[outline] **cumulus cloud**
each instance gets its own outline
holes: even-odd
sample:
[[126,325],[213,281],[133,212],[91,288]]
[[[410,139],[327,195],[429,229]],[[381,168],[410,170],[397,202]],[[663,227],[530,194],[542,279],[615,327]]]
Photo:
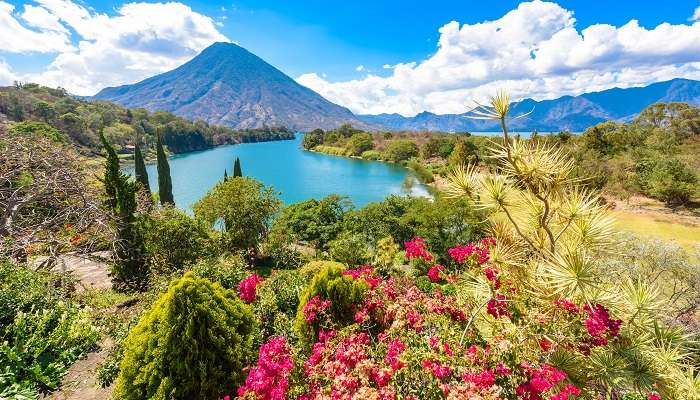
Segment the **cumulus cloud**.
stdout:
[[354,69],[358,72],[360,72],[364,70],[366,68],[362,65],[359,65]]
[[0,86],[7,86],[12,84],[17,79],[16,75],[12,70],[9,64],[3,60],[0,60]]
[[576,94],[615,87],[637,86],[676,77],[700,78],[700,21],[689,25],[663,23],[652,29],[641,27],[635,19],[619,27],[605,24],[595,24],[578,31],[573,12],[555,3],[537,0],[523,3],[497,20],[461,25],[454,20],[441,27],[437,50],[432,56],[420,62],[408,62],[395,65],[391,76],[381,77],[370,74],[365,79],[343,82],[330,82],[314,73],[303,74],[296,80],[330,99],[359,113],[397,112],[406,116],[426,110],[439,113],[458,113],[466,110],[473,99],[482,99],[500,88],[508,89],[515,97],[554,98],[566,94]]
[[36,0],[37,5],[24,5],[24,11],[18,17],[14,15],[12,6],[0,0],[0,51],[20,53],[39,52],[58,54],[45,71],[25,76],[21,79],[53,86],[61,86],[76,94],[92,95],[105,86],[134,82],[155,74],[175,68],[215,41],[230,41],[217,30],[214,20],[198,13],[182,3],[128,3],[115,10],[115,15],[97,13],[69,0]]

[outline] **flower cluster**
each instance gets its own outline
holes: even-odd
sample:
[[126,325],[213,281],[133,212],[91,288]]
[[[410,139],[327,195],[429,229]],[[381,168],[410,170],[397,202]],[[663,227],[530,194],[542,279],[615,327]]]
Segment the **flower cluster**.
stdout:
[[239,283],[239,296],[243,301],[247,303],[251,303],[255,301],[256,295],[256,288],[259,283],[262,282],[262,278],[254,272]]
[[429,269],[427,274],[429,279],[434,283],[441,281],[441,278],[440,273],[446,268],[442,265],[435,265]]
[[288,380],[290,372],[293,366],[293,362],[291,354],[284,337],[274,337],[260,347],[257,366],[251,369],[246,379],[245,384],[238,389],[238,396],[243,396],[251,392],[255,394],[255,398],[261,400],[285,400],[289,384]]
[[593,306],[585,305],[584,310],[588,317],[584,322],[587,331],[592,338],[590,342],[592,346],[602,346],[608,344],[608,339],[617,336],[622,322],[621,320],[613,320],[610,318],[608,310],[604,306],[597,304]]
[[433,257],[427,249],[426,243],[422,237],[416,237],[410,241],[404,243],[405,247],[405,256],[409,259],[418,259],[428,261],[428,262],[433,261]]
[[370,288],[374,288],[381,282],[381,278],[375,274],[372,267],[368,265],[365,265],[355,269],[351,269],[343,271],[343,275],[352,277],[354,279],[358,279],[362,278],[370,287]]
[[304,307],[303,310],[304,315],[307,322],[313,322],[316,318],[318,314],[323,312],[329,308],[333,303],[329,300],[323,300],[323,302],[317,294],[307,302]]
[[[466,245],[457,246],[448,250],[448,253],[453,260],[459,264],[463,264],[470,260],[476,261],[479,265],[483,265],[489,260],[490,254],[488,245],[492,245],[491,240],[487,241],[482,240],[480,243],[469,243]],[[494,245],[495,241],[493,241]]]
[[[558,385],[566,379],[566,373],[555,368],[547,364],[542,365],[540,368],[532,368],[527,363],[522,366],[530,378],[528,381],[518,386],[515,393],[521,398],[527,400],[541,400],[543,394],[553,389],[556,389]],[[575,386],[571,384],[567,384],[556,393],[549,397],[550,400],[567,400],[572,396],[574,398],[580,394],[580,390]]]

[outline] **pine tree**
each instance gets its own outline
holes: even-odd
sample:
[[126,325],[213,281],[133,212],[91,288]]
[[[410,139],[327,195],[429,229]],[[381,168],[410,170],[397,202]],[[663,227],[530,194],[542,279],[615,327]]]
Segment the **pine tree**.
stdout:
[[150,193],[150,188],[148,176],[145,164],[141,150],[140,145],[136,143],[134,156],[135,162],[135,177],[136,181],[140,183],[147,192]]
[[239,158],[237,157],[234,163],[234,167],[233,176],[236,177],[242,177],[242,174],[240,162]]
[[115,262],[112,267],[112,271],[115,287],[119,289],[143,289],[148,275],[146,267],[142,261],[143,243],[135,226],[135,214],[137,207],[136,199],[137,183],[120,171],[118,158],[114,149],[107,141],[102,131],[100,134],[100,139],[107,154],[104,181],[106,196],[105,204],[113,215],[116,229],[116,239],[114,245],[114,254]]
[[174,206],[175,204],[172,189],[172,184],[168,160],[163,148],[160,127],[157,131],[157,163],[158,179],[160,203],[163,205],[169,204]]

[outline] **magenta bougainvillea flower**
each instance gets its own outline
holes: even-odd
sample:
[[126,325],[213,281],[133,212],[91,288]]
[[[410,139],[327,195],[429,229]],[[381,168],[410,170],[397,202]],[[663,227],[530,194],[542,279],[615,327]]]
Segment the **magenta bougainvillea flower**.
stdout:
[[255,301],[256,295],[256,289],[258,284],[263,281],[261,277],[255,273],[254,273],[243,279],[239,284],[239,296],[243,301],[247,303],[251,303]]

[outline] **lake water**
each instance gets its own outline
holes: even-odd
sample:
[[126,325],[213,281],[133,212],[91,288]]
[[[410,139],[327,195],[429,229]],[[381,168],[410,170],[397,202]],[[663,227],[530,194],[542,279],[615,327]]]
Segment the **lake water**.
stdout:
[[[189,210],[193,204],[207,193],[215,184],[223,179],[224,169],[231,177],[235,158],[240,157],[243,175],[255,178],[278,191],[283,202],[289,204],[313,198],[319,199],[333,193],[348,196],[356,206],[362,206],[370,202],[380,201],[390,194],[407,194],[402,187],[407,176],[411,174],[407,169],[395,165],[374,161],[359,160],[305,151],[301,148],[300,142],[303,136],[299,133],[295,140],[243,144],[224,146],[202,151],[176,155],[170,158],[170,165],[174,197],[178,207]],[[147,170],[152,191],[158,189],[156,164],[149,164]],[[428,195],[427,188],[416,181],[411,191],[411,195]],[[133,167],[127,167],[124,172],[133,173]]]

